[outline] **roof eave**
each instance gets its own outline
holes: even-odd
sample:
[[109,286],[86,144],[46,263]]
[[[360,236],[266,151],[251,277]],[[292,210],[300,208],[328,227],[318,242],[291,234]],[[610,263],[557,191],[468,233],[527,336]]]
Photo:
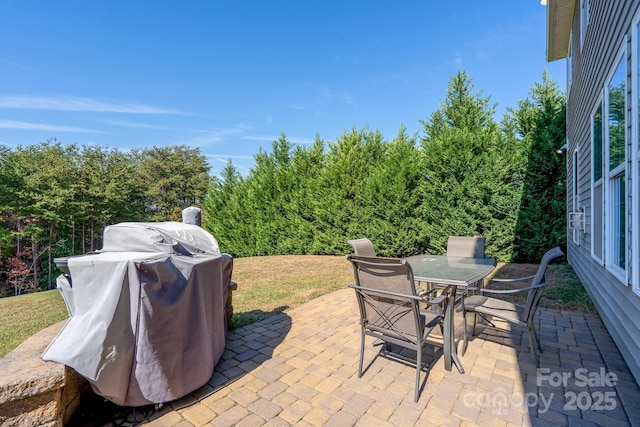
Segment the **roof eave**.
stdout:
[[575,4],[575,0],[547,0],[547,40],[546,61],[550,62],[567,57],[571,32]]

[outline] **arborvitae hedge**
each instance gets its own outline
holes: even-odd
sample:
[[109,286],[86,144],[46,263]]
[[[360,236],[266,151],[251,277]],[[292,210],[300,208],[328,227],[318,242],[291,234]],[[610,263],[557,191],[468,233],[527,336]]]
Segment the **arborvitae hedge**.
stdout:
[[237,256],[292,254],[343,254],[350,251],[347,239],[366,237],[373,241],[380,255],[403,256],[423,252],[444,253],[448,235],[481,235],[487,238],[487,255],[502,261],[538,262],[541,255],[550,247],[564,244],[566,239],[565,214],[564,158],[554,152],[564,144],[564,95],[547,76],[531,90],[531,100],[521,101],[518,111],[509,110],[500,124],[493,120],[494,107],[481,92],[474,93],[471,78],[461,71],[450,80],[446,97],[437,111],[422,122],[425,131],[420,135],[409,136],[402,125],[393,141],[386,141],[379,131],[351,129],[330,144],[318,139],[312,147],[294,147],[283,134],[273,143],[271,152],[259,152],[255,157],[256,165],[246,177],[241,177],[230,162],[220,179],[213,184],[204,203],[204,225],[218,240],[223,250]]

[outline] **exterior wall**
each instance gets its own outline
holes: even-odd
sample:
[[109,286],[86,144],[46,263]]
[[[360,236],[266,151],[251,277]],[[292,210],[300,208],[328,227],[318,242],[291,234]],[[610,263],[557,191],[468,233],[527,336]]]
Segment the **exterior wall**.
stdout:
[[[627,142],[631,141],[632,125],[637,126],[640,121],[632,121],[631,87],[632,60],[638,62],[638,53],[631,52],[632,22],[636,13],[640,8],[640,0],[590,0],[590,17],[582,46],[580,39],[581,24],[580,13],[581,1],[576,0],[572,30],[570,65],[568,69],[573,71],[572,76],[568,76],[567,99],[567,184],[568,194],[567,207],[569,212],[574,211],[573,182],[577,174],[579,208],[584,208],[586,227],[584,233],[578,231],[579,241],[574,243],[573,230],[568,230],[568,259],[596,305],[602,319],[636,379],[640,384],[640,295],[634,291],[634,284],[624,284],[591,255],[593,214],[591,186],[592,182],[592,142],[591,115],[602,98],[602,93],[622,46],[627,44],[627,99],[626,110]],[[638,215],[638,195],[631,194],[632,180],[640,178],[628,175],[627,204],[632,207],[630,214]],[[638,270],[638,257],[631,253],[631,237],[626,242],[629,247],[627,259],[635,260],[631,268]],[[578,170],[575,176],[572,163],[573,154],[578,148]],[[627,226],[635,233],[630,236],[637,241],[640,230],[631,228],[631,217],[627,217]],[[631,198],[634,204],[628,203]]]

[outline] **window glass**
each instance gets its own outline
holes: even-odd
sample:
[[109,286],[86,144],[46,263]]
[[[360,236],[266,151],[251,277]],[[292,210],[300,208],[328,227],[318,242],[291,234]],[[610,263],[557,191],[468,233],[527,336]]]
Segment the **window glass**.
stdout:
[[603,258],[603,201],[603,185],[601,183],[593,187],[593,215],[592,219],[593,223],[592,228],[592,250],[593,256],[597,258],[601,262]]
[[572,48],[573,32],[570,33],[567,60],[566,65],[567,63],[567,92],[570,90],[572,82],[573,68]]
[[[580,212],[579,200],[578,193],[578,176],[579,178],[578,169],[578,149],[576,149],[573,154],[572,158],[573,180],[573,208],[573,212]],[[578,245],[580,241],[580,236],[581,230],[577,229],[573,229],[573,242]]]
[[602,178],[602,150],[603,146],[602,121],[602,104],[600,104],[593,117],[593,158],[594,156],[593,165],[593,178],[594,182]]
[[581,46],[584,42],[584,39],[586,34],[587,28],[589,21],[589,16],[590,12],[589,9],[590,7],[589,0],[581,0],[580,21]]
[[592,237],[591,242],[592,256],[602,263],[604,255],[604,206],[603,157],[604,140],[603,125],[603,107],[604,103],[601,98],[596,109],[592,116],[592,183],[592,208],[591,213],[592,229],[591,227]]
[[626,230],[625,187],[625,178],[624,173],[615,177],[612,181],[613,210],[612,227],[612,236],[614,244],[612,248],[612,262],[622,269],[626,269]]
[[606,90],[607,100],[604,114],[606,118],[605,143],[605,157],[607,176],[607,182],[605,188],[605,211],[604,236],[606,244],[605,249],[606,264],[615,275],[623,282],[627,283],[626,273],[627,267],[627,229],[626,172],[626,138],[627,130],[625,122],[627,89],[626,84],[626,56],[623,48],[614,71],[607,84]]
[[622,59],[621,59],[615,72],[608,86],[608,124],[609,146],[609,171],[613,170],[625,160],[625,97],[626,93],[625,88],[625,68]]

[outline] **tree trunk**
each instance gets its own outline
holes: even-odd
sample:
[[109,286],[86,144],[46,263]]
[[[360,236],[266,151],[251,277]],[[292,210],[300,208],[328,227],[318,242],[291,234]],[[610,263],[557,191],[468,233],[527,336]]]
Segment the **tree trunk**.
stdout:
[[20,235],[21,229],[21,221],[19,217],[17,220],[16,228],[18,233],[17,235],[16,244],[16,254],[19,254],[20,252],[21,238],[21,233]]
[[90,225],[91,226],[90,231],[90,250],[93,251],[94,251],[94,226],[95,222],[92,218]]
[[52,256],[53,228],[53,224],[49,223],[49,244],[47,249],[48,251],[48,269],[47,286],[47,290],[51,290],[52,280]]
[[72,219],[72,223],[71,238],[71,255],[74,255],[75,253],[75,240],[76,234],[75,219]]
[[38,265],[37,260],[39,255],[38,253],[37,242],[34,235],[33,237],[32,235],[32,247],[33,269],[33,277],[34,285],[37,289],[37,286],[39,282],[38,277]]

